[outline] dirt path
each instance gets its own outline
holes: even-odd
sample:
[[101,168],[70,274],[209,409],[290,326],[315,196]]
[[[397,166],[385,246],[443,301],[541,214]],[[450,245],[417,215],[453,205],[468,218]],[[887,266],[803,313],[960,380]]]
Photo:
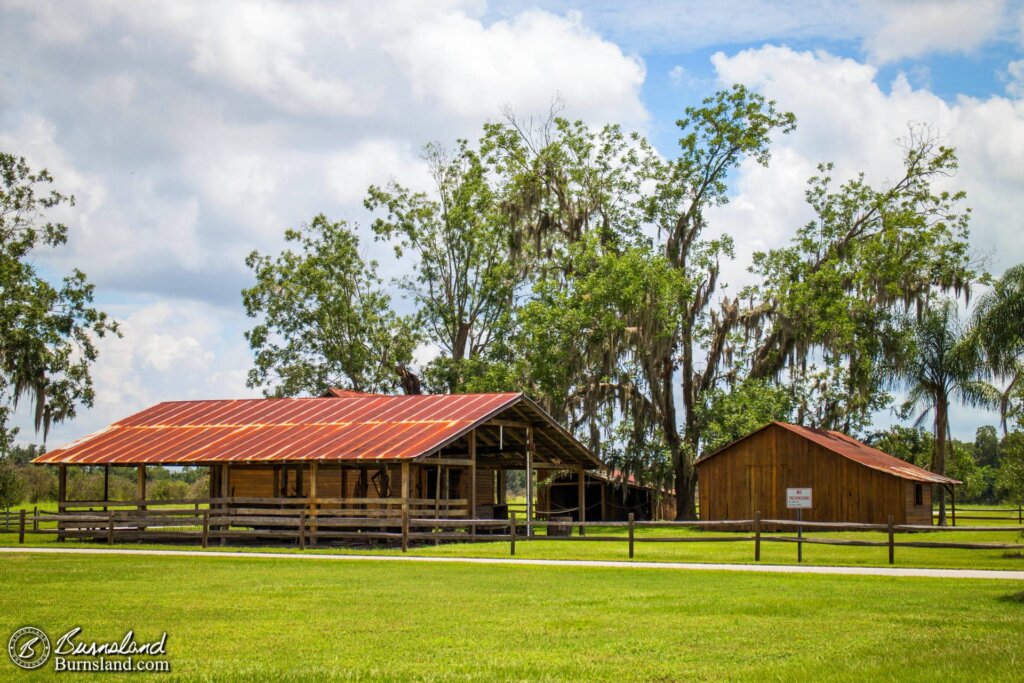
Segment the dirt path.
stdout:
[[583,567],[679,570],[758,572],[777,573],[910,577],[1016,580],[1024,581],[1024,571],[1002,570],[940,569],[901,567],[877,567],[745,564],[718,564],[663,562],[578,560],[548,560],[505,558],[471,558],[377,555],[307,554],[262,552],[209,551],[81,548],[0,547],[0,553],[156,556],[187,557],[317,560],[321,561],[451,563],[561,567]]

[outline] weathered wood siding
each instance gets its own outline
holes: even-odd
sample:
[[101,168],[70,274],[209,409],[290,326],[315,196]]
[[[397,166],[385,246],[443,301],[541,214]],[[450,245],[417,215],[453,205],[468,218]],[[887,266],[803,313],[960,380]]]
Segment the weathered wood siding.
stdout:
[[[803,518],[810,521],[877,523],[885,523],[891,513],[896,523],[908,523],[908,511],[914,511],[913,485],[909,487],[909,509],[907,481],[857,463],[781,427],[771,425],[699,464],[700,516],[704,520],[749,519],[759,510],[764,518],[795,519],[797,511],[786,509],[785,488],[808,487],[813,488],[813,509],[803,511]],[[926,495],[926,501],[930,507],[930,495]]]

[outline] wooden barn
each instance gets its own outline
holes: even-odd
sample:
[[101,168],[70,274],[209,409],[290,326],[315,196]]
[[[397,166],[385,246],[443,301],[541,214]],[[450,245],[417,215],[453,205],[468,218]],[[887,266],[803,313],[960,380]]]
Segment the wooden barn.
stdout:
[[[537,471],[566,470],[582,473],[602,466],[597,457],[522,393],[443,395],[379,395],[333,389],[322,397],[300,398],[182,401],[157,404],[91,435],[40,456],[34,462],[59,467],[59,505],[66,504],[67,467],[92,466],[136,468],[138,472],[138,501],[146,501],[146,467],[150,465],[184,465],[210,468],[210,499],[236,501],[240,505],[293,506],[300,504],[314,510],[366,511],[409,510],[416,516],[500,519],[507,513],[506,472],[523,469],[531,483]],[[527,518],[532,518],[532,503],[527,502]]]
[[626,521],[631,511],[637,520],[673,519],[675,515],[675,499],[673,493],[638,483],[632,476],[623,479],[620,473],[601,470],[581,473],[554,472],[538,483],[537,506],[540,513],[552,516],[567,516],[578,522],[580,518],[580,499],[587,501],[584,518],[588,521]]
[[961,482],[928,471],[869,446],[840,432],[819,430],[780,422],[774,422],[702,458],[696,463],[700,502],[700,518],[706,520],[751,519],[758,510],[764,519],[796,519],[796,511],[786,508],[786,488],[812,488],[813,507],[803,511],[803,519],[810,521],[884,524],[891,514],[895,523],[931,525],[932,521],[932,487],[942,486],[953,495],[953,487]]

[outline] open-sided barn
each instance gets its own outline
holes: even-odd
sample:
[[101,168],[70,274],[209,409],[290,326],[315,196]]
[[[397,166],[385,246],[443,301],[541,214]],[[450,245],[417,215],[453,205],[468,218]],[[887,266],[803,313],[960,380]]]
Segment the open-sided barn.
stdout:
[[580,517],[580,499],[586,501],[584,516],[587,521],[625,521],[632,512],[636,520],[672,519],[675,515],[675,497],[670,491],[662,491],[652,486],[641,484],[632,477],[623,477],[619,472],[586,471],[582,476],[578,473],[556,472],[538,483],[537,504],[539,511],[554,516],[566,516],[578,521]]
[[811,488],[813,508],[803,511],[803,519],[811,521],[885,524],[890,514],[896,524],[932,524],[932,486],[943,486],[951,492],[959,481],[933,473],[883,452],[840,432],[819,430],[781,422],[774,422],[700,459],[697,464],[701,519],[708,520],[751,519],[759,511],[765,519],[796,519],[795,511],[786,508],[786,488]]
[[598,458],[522,393],[443,395],[383,395],[334,390],[318,398],[293,398],[162,402],[68,445],[40,456],[34,462],[59,466],[59,503],[66,503],[67,467],[77,466],[130,467],[138,469],[138,500],[146,500],[146,465],[186,465],[210,468],[210,498],[240,500],[243,505],[303,503],[321,510],[414,510],[418,516],[488,519],[503,516],[506,511],[505,484],[507,470],[526,470],[529,483],[537,470],[567,470],[582,472],[600,467]]

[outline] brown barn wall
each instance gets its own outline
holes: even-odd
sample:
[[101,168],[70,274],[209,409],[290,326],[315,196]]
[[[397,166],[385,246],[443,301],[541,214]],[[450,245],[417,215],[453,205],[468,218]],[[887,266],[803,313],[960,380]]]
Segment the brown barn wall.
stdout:
[[796,512],[785,507],[785,488],[808,487],[813,488],[813,509],[803,511],[803,518],[810,521],[842,521],[866,523],[885,523],[891,513],[896,523],[906,523],[907,513],[905,480],[858,464],[781,427],[772,425],[721,452],[699,466],[698,471],[701,495],[701,518],[713,520],[728,519],[750,519],[759,510],[764,518],[796,519]]

